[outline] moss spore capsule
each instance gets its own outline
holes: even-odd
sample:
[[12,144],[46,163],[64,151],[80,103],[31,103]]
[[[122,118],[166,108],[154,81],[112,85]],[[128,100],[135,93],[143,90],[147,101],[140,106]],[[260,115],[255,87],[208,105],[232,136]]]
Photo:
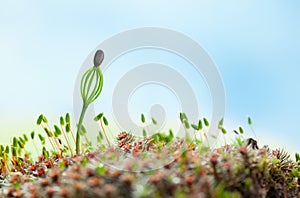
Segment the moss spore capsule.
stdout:
[[99,67],[103,61],[104,59],[104,52],[101,50],[97,50],[94,57],[94,65],[95,67]]

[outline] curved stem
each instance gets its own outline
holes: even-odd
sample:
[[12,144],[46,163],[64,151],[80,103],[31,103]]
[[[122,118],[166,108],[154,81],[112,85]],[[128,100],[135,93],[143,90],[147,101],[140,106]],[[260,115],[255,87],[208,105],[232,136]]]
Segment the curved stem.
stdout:
[[84,102],[80,116],[79,122],[77,127],[76,140],[76,154],[79,155],[80,151],[80,132],[82,125],[83,119],[87,109],[88,105],[84,104],[86,103]]

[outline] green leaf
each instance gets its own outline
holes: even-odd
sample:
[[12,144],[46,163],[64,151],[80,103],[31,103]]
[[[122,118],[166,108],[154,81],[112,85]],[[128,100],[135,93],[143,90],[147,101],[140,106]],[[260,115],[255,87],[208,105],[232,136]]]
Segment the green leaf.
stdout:
[[184,117],[182,112],[180,112],[180,120],[183,124],[183,121]]
[[188,121],[188,119],[185,113],[181,112],[180,113],[180,119],[183,124],[185,118],[186,121],[187,119]]
[[48,122],[47,118],[46,118],[44,115],[42,119],[43,121],[43,122],[47,124]]
[[70,123],[67,123],[65,127],[65,129],[67,133],[71,131]]
[[15,147],[11,147],[12,151],[12,156],[16,157],[17,155],[17,151]]
[[143,131],[143,137],[147,137],[147,133],[145,129],[143,129],[142,133]]
[[96,170],[95,170],[97,175],[104,175],[106,172],[106,170],[104,166],[102,167],[97,167]]
[[103,121],[106,127],[107,125],[108,127],[108,123],[109,124],[107,119],[104,115],[103,117]]
[[239,129],[239,133],[242,134],[244,133],[244,131],[242,127],[240,125]]
[[37,120],[37,125],[39,126],[43,120],[43,114],[39,115],[39,116]]
[[102,142],[102,140],[100,136],[98,134],[97,138],[97,142],[100,143]]
[[102,118],[103,114],[104,113],[100,113],[94,118],[94,122],[95,120],[96,122],[100,120]]
[[185,126],[186,129],[189,129],[190,127],[188,120],[184,119],[183,122]]
[[291,174],[295,177],[299,177],[300,176],[299,171],[298,169],[292,169]]
[[48,128],[44,127],[44,131],[46,132],[47,136],[51,138],[52,136],[53,138],[53,133],[52,135],[51,131],[48,130]]
[[241,138],[236,138],[236,143],[238,147],[239,147],[243,145],[243,142]]
[[224,118],[223,118],[219,121],[218,128],[221,129],[222,128],[224,120]]
[[155,125],[157,125],[157,121],[153,118],[152,119],[152,123]]
[[32,140],[34,139],[35,133],[33,130],[30,135]]
[[20,141],[18,141],[18,144],[21,149],[25,148],[24,147],[24,144]]
[[66,167],[64,162],[62,161],[59,163],[59,167],[61,171],[65,170]]
[[54,137],[57,138],[58,138],[58,134],[55,130],[54,132]]
[[25,140],[21,137],[19,137],[19,141],[20,141],[24,144],[25,144]]
[[28,138],[26,134],[23,134],[23,139],[24,137],[25,142],[28,142]]
[[194,130],[198,130],[198,126],[197,125],[192,123],[191,126]]
[[300,163],[300,154],[299,153],[295,153],[296,162],[298,162],[299,161]]
[[204,116],[203,121],[205,126],[208,127],[209,126],[209,122],[208,121]]
[[0,153],[2,156],[2,152],[4,151],[4,146],[2,145],[0,145]]
[[13,140],[13,146],[16,147],[17,147],[18,141],[16,137],[14,137]]
[[169,132],[169,136],[173,138],[174,136],[173,132],[170,128]]
[[7,144],[5,151],[6,154],[9,154],[9,146]]
[[227,132],[225,128],[221,127],[221,130],[223,134],[226,134]]
[[145,118],[144,114],[141,114],[141,119],[142,123],[145,123]]
[[45,143],[45,138],[40,134],[38,134],[38,136],[43,146]]
[[49,153],[44,146],[42,149],[43,155],[46,157],[44,158],[48,158],[49,157]]
[[60,125],[63,126],[64,126],[65,123],[64,120],[63,116],[60,116]]
[[57,125],[54,125],[55,131],[56,132],[58,136],[62,134],[62,133],[60,129]]
[[250,117],[248,117],[248,125],[252,125],[252,121]]
[[103,135],[101,131],[99,131],[98,135],[101,140],[103,140]]
[[65,120],[68,125],[70,122],[70,114],[68,113],[66,113]]
[[89,161],[87,160],[89,159],[82,159],[80,163],[84,166],[87,166]]
[[203,128],[202,121],[203,120],[199,119],[198,124],[198,130],[202,130]]
[[250,178],[246,178],[244,181],[244,182],[246,189],[249,189],[252,185],[252,179]]

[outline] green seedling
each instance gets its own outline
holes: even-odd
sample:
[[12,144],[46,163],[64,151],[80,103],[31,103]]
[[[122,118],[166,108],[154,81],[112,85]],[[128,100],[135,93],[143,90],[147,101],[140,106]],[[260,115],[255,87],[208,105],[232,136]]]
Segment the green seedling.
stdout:
[[145,123],[145,117],[143,113],[141,115],[141,119],[142,123]]
[[250,117],[251,116],[248,116],[247,120],[249,127],[250,125],[251,130],[255,137],[256,140],[257,138],[257,137],[252,125],[252,121]]
[[186,138],[189,139],[188,129],[190,128],[190,125],[187,117],[185,113],[181,112],[180,111],[179,117],[182,124],[184,128],[185,132]]
[[242,127],[240,125],[239,130],[240,135],[241,134],[244,134],[244,131]]
[[[80,152],[80,133],[84,117],[87,109],[90,104],[97,99],[100,94],[102,90],[103,84],[103,75],[101,70],[99,66],[102,62],[104,58],[104,54],[102,50],[98,50],[95,54],[94,59],[94,66],[89,69],[84,73],[82,77],[81,82],[80,90],[83,102],[82,110],[80,116],[78,123],[78,126],[76,136],[76,154],[78,155]],[[94,86],[92,89],[92,85]],[[95,78],[95,83],[94,81]]]
[[[143,125],[143,127],[145,127],[146,123],[146,119],[144,114],[142,112],[141,117],[142,118],[140,118]],[[144,128],[142,130],[143,137],[147,137],[147,130]]]
[[42,114],[38,117],[37,121],[37,125],[42,127],[46,134],[48,138],[53,150],[59,149],[56,147],[55,147],[53,143],[51,137],[52,139],[53,134],[49,129],[48,122],[47,118]]
[[[108,124],[108,122],[106,118],[103,113],[99,113],[94,119],[94,121],[98,122],[99,120],[99,124],[101,128],[102,132],[103,132],[108,145],[110,146],[108,147],[112,146],[110,144],[110,142],[108,138],[107,134],[104,128],[103,123],[103,121],[106,127]],[[100,132],[99,133],[102,137],[102,133]]]
[[74,135],[72,130],[71,130],[70,115],[69,113],[66,113],[65,118],[65,124],[66,122],[65,126],[65,130],[67,134],[71,133],[72,138],[74,142],[74,145],[76,143]]
[[30,134],[30,135],[32,142],[33,146],[34,145],[35,150],[38,156],[38,150],[36,145],[34,141],[35,136],[35,132],[33,130]]
[[157,125],[157,123],[156,119],[152,118],[152,121],[153,125]]
[[204,117],[203,120],[205,126],[208,127],[209,127],[209,123],[207,119]]
[[218,129],[221,130],[221,131],[224,136],[223,135],[225,146],[227,143],[226,142],[225,135],[227,134],[227,130],[223,127],[224,122],[224,118],[223,118],[219,121],[218,125]]
[[192,122],[191,126],[194,130],[194,139],[197,140],[197,138],[196,131],[200,130],[198,129],[198,125],[197,125],[193,123]]
[[[70,142],[69,138],[66,133],[64,129],[65,123],[63,116],[61,116],[60,119],[60,130],[61,130],[64,137],[66,141],[68,146],[68,150],[69,150],[72,156],[73,156],[73,152]],[[57,127],[58,129],[55,130],[59,130],[59,128]]]

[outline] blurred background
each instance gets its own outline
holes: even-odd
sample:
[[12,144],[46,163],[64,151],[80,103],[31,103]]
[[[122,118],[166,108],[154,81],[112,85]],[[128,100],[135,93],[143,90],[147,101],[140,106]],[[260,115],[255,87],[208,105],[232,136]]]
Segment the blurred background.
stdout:
[[[274,148],[283,148],[292,153],[299,151],[300,132],[298,131],[300,104],[299,76],[300,54],[300,22],[299,3],[264,1],[190,1],[163,1],[159,0],[145,1],[55,1],[48,2],[24,1],[2,1],[0,7],[0,125],[0,144],[8,143],[13,135],[27,133],[38,128],[35,124],[37,116],[42,113],[49,117],[50,122],[57,123],[59,116],[68,112],[73,113],[73,95],[76,78],[81,67],[88,54],[100,43],[113,35],[130,29],[149,26],[167,28],[183,33],[199,43],[210,55],[218,67],[223,80],[226,94],[226,106],[225,125],[230,131],[241,125],[245,126],[248,136],[254,136],[247,126],[246,117],[250,115],[260,145],[268,144]],[[103,92],[96,104],[97,111],[103,111],[110,116],[110,93],[118,79],[122,77],[122,73],[134,65],[145,63],[150,61],[165,62],[182,72],[197,94],[201,111],[199,116],[210,116],[211,108],[209,93],[201,76],[194,76],[193,70],[182,68],[184,63],[176,57],[156,51],[147,50],[133,53],[120,58],[104,73],[105,81]],[[131,116],[138,121],[140,112],[147,112],[150,103],[167,103],[169,114],[174,116],[173,112],[178,113],[179,106],[174,96],[162,88],[150,85],[138,90],[129,102],[132,107]],[[156,98],[163,95],[162,101],[143,100],[147,98]],[[152,96],[155,92],[157,97]]]

